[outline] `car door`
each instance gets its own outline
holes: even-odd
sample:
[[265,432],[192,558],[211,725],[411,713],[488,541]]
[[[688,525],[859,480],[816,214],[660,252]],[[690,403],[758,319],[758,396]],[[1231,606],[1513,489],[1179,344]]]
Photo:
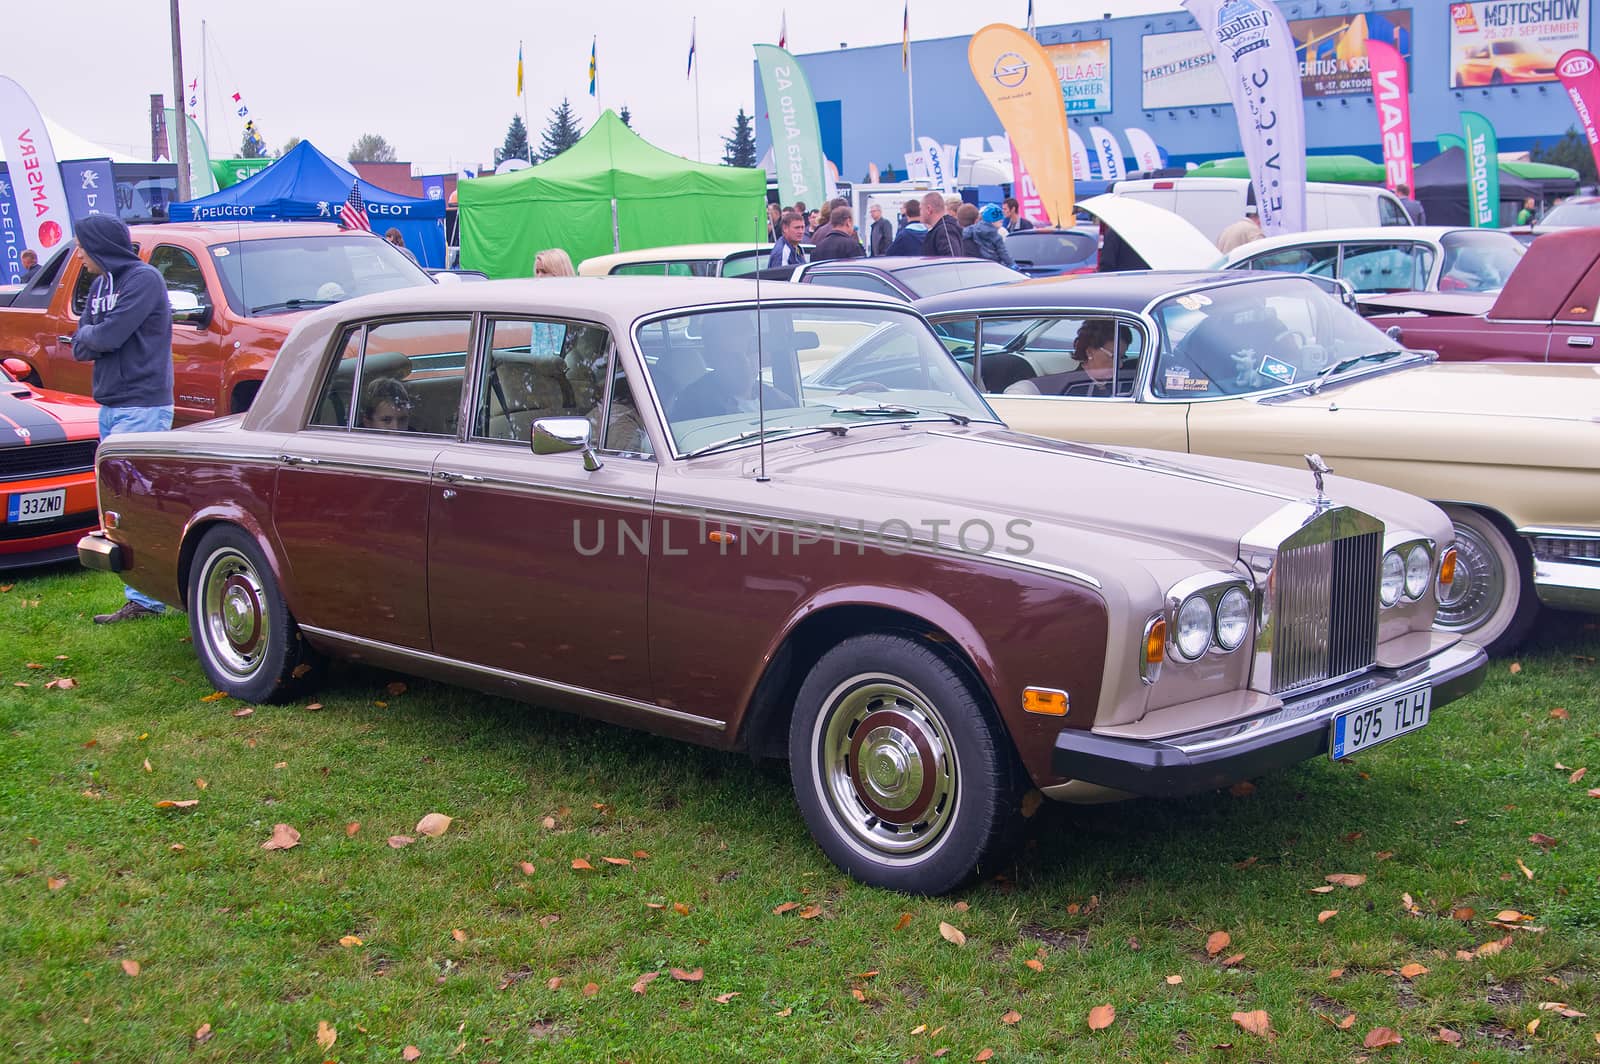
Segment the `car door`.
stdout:
[[1557,318],[1552,323],[1547,359],[1555,363],[1600,363],[1600,327],[1597,323],[1597,309],[1600,305],[1600,262],[1591,267],[1569,295]]
[[[463,439],[446,444],[437,457],[428,498],[428,601],[434,652],[473,665],[640,701],[650,699],[645,600],[656,465],[624,375],[613,372],[615,346],[605,326],[580,321],[491,315],[482,320],[472,399]],[[543,418],[587,418],[599,453],[600,468],[589,470],[581,453],[534,454],[530,446],[532,423]]]
[[219,405],[224,347],[216,301],[196,256],[186,248],[164,243],[152,248],[148,262],[161,273],[169,292],[184,292],[194,295],[202,307],[210,310],[199,322],[174,322],[172,332],[175,421],[186,422],[213,417],[225,409]]
[[465,354],[469,350],[473,319],[467,314],[379,321],[352,327],[340,337],[340,357],[334,360],[305,429],[285,440],[275,494],[274,525],[285,561],[304,600],[292,604],[300,623],[412,650],[429,650],[427,541],[430,481],[436,457],[457,434]]

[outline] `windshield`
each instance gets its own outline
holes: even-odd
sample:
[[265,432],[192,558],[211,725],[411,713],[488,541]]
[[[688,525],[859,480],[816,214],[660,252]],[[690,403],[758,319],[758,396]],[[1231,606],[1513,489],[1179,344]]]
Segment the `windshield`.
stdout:
[[1026,275],[993,261],[958,261],[913,267],[895,271],[895,277],[919,298],[970,288],[982,287],[1027,279]]
[[1440,291],[1492,292],[1500,290],[1526,251],[1525,245],[1509,234],[1497,231],[1450,232],[1441,239],[1444,255],[1439,284]]
[[[1157,305],[1154,315],[1165,335],[1154,383],[1155,394],[1171,398],[1195,398],[1244,394],[1314,381],[1321,372],[1350,360],[1399,352],[1399,346],[1315,282],[1307,279],[1283,277],[1180,294]],[[1348,370],[1371,368],[1371,361],[1349,365]]]
[[407,287],[432,285],[426,273],[386,240],[366,234],[330,234],[326,236],[304,236],[246,240],[212,246],[211,253],[229,305],[240,315],[285,313],[327,305],[358,296]]
[[1600,225],[1600,200],[1581,203],[1568,203],[1560,205],[1551,210],[1538,224],[1542,227],[1580,227]]
[[678,452],[687,456],[747,442],[818,431],[847,432],[850,428],[887,421],[998,421],[920,316],[883,307],[768,305],[760,310],[759,372],[755,308],[733,308],[678,316],[643,324],[637,331],[638,343]]

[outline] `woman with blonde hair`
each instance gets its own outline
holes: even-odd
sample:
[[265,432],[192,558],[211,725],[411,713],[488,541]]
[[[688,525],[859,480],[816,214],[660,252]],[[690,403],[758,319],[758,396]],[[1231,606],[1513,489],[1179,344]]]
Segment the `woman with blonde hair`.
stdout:
[[534,261],[534,277],[569,277],[577,275],[567,251],[559,248],[551,248],[538,252]]

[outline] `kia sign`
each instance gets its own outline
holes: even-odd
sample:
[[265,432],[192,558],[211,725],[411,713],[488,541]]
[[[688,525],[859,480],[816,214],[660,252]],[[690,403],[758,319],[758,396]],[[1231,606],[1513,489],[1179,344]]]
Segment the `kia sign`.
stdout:
[[17,222],[25,245],[43,253],[72,237],[72,228],[68,204],[52,144],[36,106],[23,88],[12,79],[0,75],[0,141],[3,145],[18,212]]
[[1600,130],[1597,126],[1597,112],[1600,108],[1600,66],[1592,53],[1576,48],[1561,56],[1556,66],[1557,74],[1574,107],[1597,164],[1600,168]]

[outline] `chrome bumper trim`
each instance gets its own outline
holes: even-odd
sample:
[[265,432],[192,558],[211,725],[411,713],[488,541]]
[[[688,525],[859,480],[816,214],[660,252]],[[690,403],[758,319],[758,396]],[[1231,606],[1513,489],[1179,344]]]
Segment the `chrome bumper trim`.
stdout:
[[1600,565],[1592,562],[1567,562],[1536,558],[1534,565],[1534,583],[1537,596],[1542,604],[1555,608],[1600,613]]
[[124,567],[123,551],[121,545],[112,542],[103,531],[96,530],[81,537],[77,544],[77,555],[81,565],[90,569],[109,572],[121,572]]

